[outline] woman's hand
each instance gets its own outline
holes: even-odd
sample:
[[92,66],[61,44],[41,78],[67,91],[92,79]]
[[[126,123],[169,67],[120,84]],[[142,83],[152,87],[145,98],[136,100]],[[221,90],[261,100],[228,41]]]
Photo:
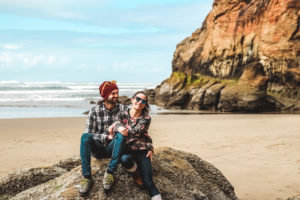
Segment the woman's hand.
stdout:
[[127,129],[124,127],[119,127],[118,129],[118,133],[119,131],[122,135],[127,136],[128,136],[128,129]]
[[114,125],[110,125],[112,126],[109,126],[108,130],[109,134],[110,134],[114,135],[113,134]]
[[153,156],[153,151],[150,150],[150,152],[149,150],[146,156],[146,157],[150,157],[150,160],[152,164]]

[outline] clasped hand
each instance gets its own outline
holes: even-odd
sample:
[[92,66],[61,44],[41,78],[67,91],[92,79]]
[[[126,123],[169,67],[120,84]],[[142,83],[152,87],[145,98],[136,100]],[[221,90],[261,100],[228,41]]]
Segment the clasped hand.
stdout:
[[124,127],[119,127],[118,129],[118,133],[119,131],[122,135],[127,136],[128,136],[128,129]]
[[[113,139],[115,134],[113,130],[114,130],[115,127],[112,125],[108,128],[109,135],[106,137],[110,140],[111,140]],[[119,131],[122,135],[127,136],[128,136],[128,129],[124,127],[119,127],[118,129],[118,133]]]

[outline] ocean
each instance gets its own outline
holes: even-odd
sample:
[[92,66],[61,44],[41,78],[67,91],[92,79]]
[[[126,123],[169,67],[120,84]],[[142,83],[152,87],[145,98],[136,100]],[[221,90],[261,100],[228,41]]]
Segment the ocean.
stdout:
[[[100,83],[94,82],[31,82],[9,81],[0,81],[0,118],[30,118],[53,117],[66,117],[85,116],[83,113],[93,106],[95,106],[89,103],[94,100],[96,102],[101,99],[99,92],[99,87]],[[155,88],[158,83],[118,83],[119,91],[119,95],[131,97],[136,91]],[[152,110],[157,110],[157,106],[151,105]]]

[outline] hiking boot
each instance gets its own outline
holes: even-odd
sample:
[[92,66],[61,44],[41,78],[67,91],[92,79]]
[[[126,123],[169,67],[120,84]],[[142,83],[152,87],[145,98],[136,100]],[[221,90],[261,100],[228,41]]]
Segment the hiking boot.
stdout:
[[106,190],[110,190],[113,185],[114,181],[114,178],[112,174],[105,172],[103,180],[103,188]]
[[142,186],[143,184],[143,182],[139,171],[138,170],[136,171],[131,173],[132,176],[135,182],[138,186]]
[[85,178],[80,182],[80,186],[78,190],[78,191],[80,195],[86,195],[89,191],[93,183],[93,180],[91,179]]

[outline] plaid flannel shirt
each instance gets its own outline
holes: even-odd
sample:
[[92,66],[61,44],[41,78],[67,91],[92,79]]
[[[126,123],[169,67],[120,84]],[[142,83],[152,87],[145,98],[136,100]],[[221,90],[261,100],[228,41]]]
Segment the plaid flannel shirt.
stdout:
[[95,107],[94,107],[90,109],[87,120],[86,121],[84,133],[91,133],[94,139],[99,141],[106,146],[107,145],[108,127],[113,124],[114,120],[115,119],[117,114],[122,111],[127,110],[127,106],[117,103],[115,107],[111,110],[106,109],[103,102]]

